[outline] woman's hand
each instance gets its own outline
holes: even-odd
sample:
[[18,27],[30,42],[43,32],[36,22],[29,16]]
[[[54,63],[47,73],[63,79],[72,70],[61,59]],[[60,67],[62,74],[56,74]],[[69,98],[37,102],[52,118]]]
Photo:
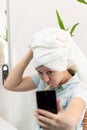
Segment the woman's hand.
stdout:
[[74,130],[75,126],[75,122],[74,121],[63,109],[60,105],[60,101],[58,101],[58,114],[54,114],[50,112],[44,110],[38,109],[36,111],[35,115],[37,123],[45,130]]

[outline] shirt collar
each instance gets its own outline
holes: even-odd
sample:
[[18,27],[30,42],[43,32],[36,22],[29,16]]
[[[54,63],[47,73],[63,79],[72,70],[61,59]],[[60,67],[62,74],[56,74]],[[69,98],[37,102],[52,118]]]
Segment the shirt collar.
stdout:
[[77,72],[73,77],[72,75],[72,79],[71,77],[67,82],[63,84],[58,86],[57,89],[64,89],[68,87],[69,85],[74,84],[78,84],[80,81],[78,77]]

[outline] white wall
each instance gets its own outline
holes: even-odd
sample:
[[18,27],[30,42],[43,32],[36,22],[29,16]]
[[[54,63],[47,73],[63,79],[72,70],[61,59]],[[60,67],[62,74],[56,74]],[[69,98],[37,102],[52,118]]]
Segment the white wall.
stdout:
[[39,31],[44,28],[54,26],[58,26],[57,24],[57,20],[55,10],[57,9],[62,17],[66,26],[70,27],[74,24],[78,22],[81,24],[79,25],[74,33],[76,36],[73,37],[74,39],[77,43],[82,49],[86,55],[87,57],[87,52],[86,50],[87,46],[86,42],[87,36],[86,37],[87,31],[87,6],[78,2],[75,0],[66,0],[68,1],[63,0],[59,1],[61,0],[14,0],[16,1],[9,0],[10,19],[10,30],[11,46],[12,66],[22,57],[28,48],[28,43],[30,39],[35,32]]
[[[9,61],[9,59],[8,59],[8,42],[6,40],[4,40],[3,35],[6,35],[6,28],[9,28],[7,27],[7,16],[4,11],[6,11],[7,10],[7,6],[6,3],[7,3],[6,0],[4,0],[2,1],[2,0],[0,0],[0,42],[2,42],[3,45],[4,46],[3,53],[4,53],[4,57],[3,57],[4,59],[3,62],[0,61],[0,63],[4,64],[5,63],[5,64],[8,64]],[[0,51],[1,52],[1,50]],[[1,54],[0,55],[1,56]],[[1,49],[1,48],[0,48]],[[1,57],[0,58],[1,58]],[[0,60],[1,60],[1,59]]]
[[[87,50],[86,52],[87,46],[87,24],[87,6],[82,4],[81,4],[75,0],[31,0],[9,0],[9,19],[10,24],[9,26],[10,30],[10,34],[11,54],[11,63],[12,67],[18,62],[28,49],[28,43],[34,33],[43,29],[47,27],[58,26],[57,24],[57,20],[55,10],[57,9],[62,17],[66,25],[66,26],[70,27],[74,24],[78,22],[80,23],[75,32],[74,31],[75,36],[73,37],[76,42],[82,49],[86,55],[87,57]],[[11,116],[11,122],[15,125],[21,130],[28,130],[32,128],[31,125],[32,127],[32,110],[33,102],[31,105],[31,99],[34,97],[28,93],[28,95],[27,96],[25,92],[24,95],[20,94],[16,96],[15,94],[11,96],[14,102],[14,104],[12,102],[13,113]],[[25,122],[27,118],[28,120],[30,115],[30,119],[29,122],[25,123],[20,121],[25,118]],[[28,71],[25,72],[25,74],[28,74],[33,71],[32,70],[30,71],[28,67]],[[15,103],[17,106],[14,111],[14,105]],[[26,129],[23,126],[22,128],[23,125],[27,126]],[[19,116],[15,116],[19,113],[20,113]],[[21,106],[20,108],[20,104],[21,102]],[[22,107],[22,111],[20,111],[21,109]],[[26,113],[27,111],[28,113],[28,114]],[[28,116],[28,118],[25,117]],[[20,117],[21,114],[21,119]],[[19,109],[18,107],[19,105]],[[28,107],[28,111],[27,109]],[[24,108],[24,112],[23,110]]]

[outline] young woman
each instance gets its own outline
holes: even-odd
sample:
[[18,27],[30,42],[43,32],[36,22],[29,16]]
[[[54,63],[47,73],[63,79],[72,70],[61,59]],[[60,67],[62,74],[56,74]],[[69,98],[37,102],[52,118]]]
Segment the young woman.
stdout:
[[[42,91],[47,85],[50,85],[50,90],[55,88],[57,97],[59,99],[57,104],[58,106],[58,114],[54,114],[50,112],[44,110],[38,109],[35,111],[35,115],[37,123],[40,126],[45,130],[80,130],[81,127],[82,129],[82,121],[86,107],[87,95],[86,96],[87,90],[87,86],[84,84],[87,83],[86,79],[85,70],[86,72],[87,61],[85,57],[81,51],[71,37],[66,31],[56,28],[49,28],[35,34],[29,45],[30,49],[29,50],[19,63],[13,68],[8,77],[5,83],[4,87],[9,90],[16,91],[28,91],[37,88]],[[23,78],[23,74],[26,68],[32,59],[33,59],[35,69],[39,73],[37,74],[24,77]],[[35,130],[40,130],[41,128],[36,126]],[[81,58],[82,62],[79,61],[79,58]]]

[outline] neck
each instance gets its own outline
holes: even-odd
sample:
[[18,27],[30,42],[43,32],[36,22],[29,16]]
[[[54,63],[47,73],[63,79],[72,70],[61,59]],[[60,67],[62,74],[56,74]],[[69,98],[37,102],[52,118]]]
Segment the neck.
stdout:
[[68,71],[64,71],[64,77],[61,83],[62,84],[66,83],[68,80],[72,78],[72,74]]

